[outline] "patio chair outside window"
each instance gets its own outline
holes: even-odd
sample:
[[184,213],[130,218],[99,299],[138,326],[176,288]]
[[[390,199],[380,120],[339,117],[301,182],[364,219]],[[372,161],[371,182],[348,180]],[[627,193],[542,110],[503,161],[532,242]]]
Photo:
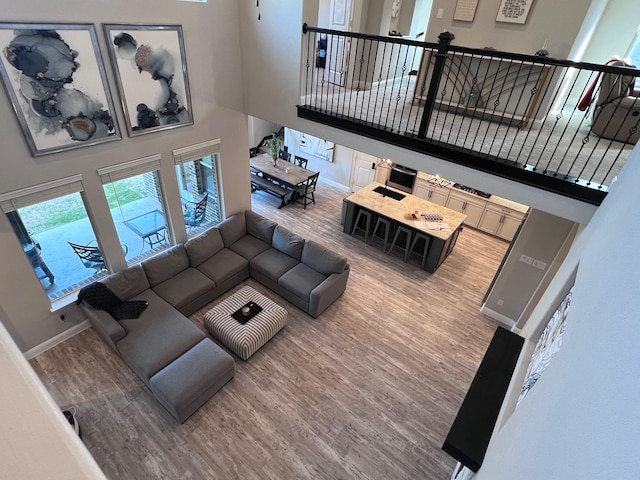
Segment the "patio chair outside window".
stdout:
[[208,193],[206,193],[204,197],[196,203],[190,202],[185,203],[184,208],[184,215],[185,225],[190,228],[194,227],[198,227],[204,220],[206,215],[206,211],[208,198]]
[[[100,250],[97,246],[74,244],[76,243],[68,242],[71,247],[78,256],[86,268],[92,268],[96,270],[96,273],[107,270],[103,256]],[[125,245],[122,246],[125,257],[128,252],[128,247]]]
[[96,270],[96,273],[106,269],[106,267],[103,256],[100,250],[97,246],[82,245],[68,242],[71,247],[78,256],[86,268],[92,268]]

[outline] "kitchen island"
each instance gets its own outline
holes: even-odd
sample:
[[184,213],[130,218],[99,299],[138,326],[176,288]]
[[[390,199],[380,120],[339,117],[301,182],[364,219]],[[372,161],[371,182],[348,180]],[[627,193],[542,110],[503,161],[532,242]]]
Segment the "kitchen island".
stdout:
[[[385,186],[380,183],[375,182],[362,188],[345,199],[344,233],[351,234],[358,212],[362,209],[373,213],[373,221],[371,227],[375,225],[375,216],[381,216],[391,220],[392,225],[398,225],[407,227],[413,232],[419,232],[430,236],[431,240],[424,269],[433,273],[449,255],[454,247],[466,215],[407,193]],[[438,214],[442,216],[441,222],[447,224],[449,229],[445,230],[429,229],[421,213]],[[417,211],[416,219],[405,217]]]

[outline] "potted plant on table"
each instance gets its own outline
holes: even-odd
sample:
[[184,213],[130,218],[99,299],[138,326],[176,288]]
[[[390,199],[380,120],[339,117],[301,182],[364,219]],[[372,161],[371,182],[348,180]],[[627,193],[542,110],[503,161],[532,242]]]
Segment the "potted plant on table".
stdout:
[[278,137],[274,137],[269,140],[267,145],[269,152],[272,157],[274,167],[277,166],[277,163],[279,152],[283,145],[282,139]]

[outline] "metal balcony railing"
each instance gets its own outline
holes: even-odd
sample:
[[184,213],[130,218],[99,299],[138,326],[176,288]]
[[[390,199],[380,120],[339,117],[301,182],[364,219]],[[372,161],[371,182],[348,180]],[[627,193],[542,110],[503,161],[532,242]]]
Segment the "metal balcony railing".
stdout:
[[440,35],[438,43],[419,42],[400,38],[375,36],[310,27],[304,25],[303,69],[298,116],[337,127],[592,203],[599,204],[606,194],[608,186],[620,170],[639,136],[640,100],[633,93],[633,84],[640,71],[619,61],[601,65],[560,60],[538,55],[524,55],[492,50],[451,46],[454,35],[446,32]]

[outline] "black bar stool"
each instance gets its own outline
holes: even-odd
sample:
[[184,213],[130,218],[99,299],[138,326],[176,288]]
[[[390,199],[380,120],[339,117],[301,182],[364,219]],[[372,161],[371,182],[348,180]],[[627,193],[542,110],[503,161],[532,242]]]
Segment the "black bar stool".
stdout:
[[[431,237],[425,234],[420,232],[416,232],[413,238],[409,252],[409,255],[413,254],[422,255],[422,260],[421,264],[423,270],[424,269],[428,253]],[[420,239],[424,239],[424,246],[422,252],[416,252],[415,247],[417,243]]]
[[[370,238],[370,243],[373,243],[374,238],[378,238],[383,239],[383,251],[387,251],[387,246],[391,232],[391,221],[381,216],[378,215],[376,223]],[[377,234],[381,226],[383,229],[382,236]]]
[[[358,229],[364,232],[364,237],[365,243],[367,242],[370,234],[370,231],[372,214],[371,212],[363,209],[360,209],[356,218],[351,234],[353,237]],[[361,220],[364,220],[365,224],[364,228],[360,226]]]
[[390,254],[397,243],[401,235],[404,234],[405,236],[405,242],[403,246],[405,251],[404,258],[405,263],[408,259],[410,248],[412,235],[412,231],[408,228],[403,226],[398,225],[390,248],[387,253]]

